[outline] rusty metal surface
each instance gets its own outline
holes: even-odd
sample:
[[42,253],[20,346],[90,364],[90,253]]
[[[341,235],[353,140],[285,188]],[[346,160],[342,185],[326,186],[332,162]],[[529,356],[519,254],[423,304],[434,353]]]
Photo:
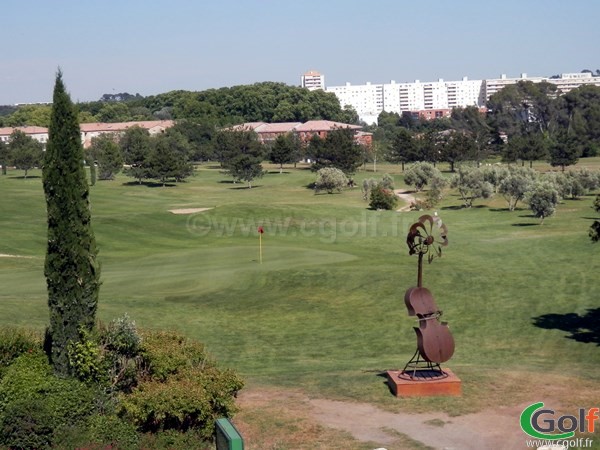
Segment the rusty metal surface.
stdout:
[[407,244],[409,248],[409,255],[418,255],[418,267],[417,286],[409,288],[405,294],[405,303],[409,316],[418,316],[419,326],[414,328],[417,336],[417,352],[405,367],[405,373],[410,366],[413,376],[421,365],[420,357],[427,363],[427,370],[433,369],[441,371],[440,364],[449,360],[454,353],[455,343],[447,323],[439,320],[442,313],[437,306],[434,298],[430,291],[422,286],[423,260],[426,255],[430,264],[434,258],[442,256],[442,247],[448,246],[448,229],[438,216],[423,215],[410,227],[407,237]]

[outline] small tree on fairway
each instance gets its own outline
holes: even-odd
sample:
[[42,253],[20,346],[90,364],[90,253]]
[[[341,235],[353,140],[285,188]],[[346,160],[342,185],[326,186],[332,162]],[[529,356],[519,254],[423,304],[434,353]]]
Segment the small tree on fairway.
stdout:
[[559,200],[559,194],[555,188],[551,183],[541,182],[534,185],[534,187],[527,193],[526,200],[535,217],[541,218],[541,224],[543,224],[544,219],[553,215],[555,211],[555,208]]
[[138,126],[128,128],[120,139],[119,143],[125,164],[130,166],[125,172],[128,176],[135,178],[141,185],[142,179],[146,178],[148,170],[147,165],[151,149],[151,141],[148,131]]
[[221,164],[236,181],[247,181],[249,189],[253,179],[262,177],[263,173],[262,162],[264,154],[264,149],[257,136],[253,130],[245,129],[239,130],[223,130],[217,133],[215,141],[215,151]]
[[348,185],[348,179],[344,173],[339,169],[331,167],[321,168],[317,173],[317,179],[315,183],[315,193],[321,191],[325,191],[330,194],[335,191],[340,192]]
[[465,207],[470,208],[472,205],[474,200],[480,198],[490,198],[493,194],[493,186],[488,182],[484,180],[483,173],[481,169],[465,166],[460,166],[457,173],[451,181],[451,186],[458,189],[460,195]]
[[95,239],[91,226],[91,217],[88,198],[89,194],[83,163],[83,151],[75,109],[65,89],[60,70],[55,82],[51,120],[43,170],[43,184],[46,198],[48,222],[48,242],[45,266],[50,317],[46,348],[50,351],[50,356],[54,369],[59,374],[66,375],[70,372],[67,350],[69,342],[79,340],[81,330],[91,330],[94,325],[100,284]]
[[98,166],[98,180],[110,180],[114,179],[115,174],[119,173],[122,169],[123,165],[123,160],[120,147],[115,140],[113,135],[107,134],[101,134],[101,135],[93,138],[88,152],[90,156],[89,161],[90,165],[93,165],[95,161]]
[[442,177],[441,172],[430,163],[426,162],[420,162],[413,164],[406,169],[404,176],[404,182],[409,186],[414,186],[417,192],[421,191],[435,176]]
[[378,210],[392,210],[396,208],[398,200],[398,198],[392,190],[386,188],[381,185],[376,185],[371,191],[370,196],[370,200],[369,205],[371,209]]
[[43,157],[43,146],[41,143],[19,130],[15,130],[11,135],[10,141],[8,145],[12,164],[18,169],[25,171],[24,178],[27,178],[28,171],[40,165]]
[[519,201],[523,199],[534,182],[536,178],[536,174],[535,170],[522,168],[523,169],[514,169],[510,170],[510,174],[500,182],[498,190],[504,197],[507,201],[509,210],[513,211]]
[[269,156],[270,161],[275,164],[279,164],[281,174],[283,170],[283,164],[288,164],[297,162],[300,158],[301,142],[298,136],[292,133],[287,133],[289,134],[277,136],[271,148]]

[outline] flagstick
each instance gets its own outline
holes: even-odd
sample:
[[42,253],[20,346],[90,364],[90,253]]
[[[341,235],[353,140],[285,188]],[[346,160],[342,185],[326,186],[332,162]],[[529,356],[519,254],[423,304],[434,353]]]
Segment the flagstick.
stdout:
[[259,233],[259,263],[262,264],[262,233]]

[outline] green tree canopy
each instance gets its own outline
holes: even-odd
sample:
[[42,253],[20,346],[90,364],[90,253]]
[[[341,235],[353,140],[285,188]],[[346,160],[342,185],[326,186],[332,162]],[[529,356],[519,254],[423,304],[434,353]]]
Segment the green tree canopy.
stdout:
[[102,134],[91,139],[91,145],[88,150],[89,158],[89,165],[96,163],[98,167],[98,179],[103,180],[112,180],[116,174],[122,170],[123,166],[123,159],[120,147],[116,140],[115,136],[111,134]]
[[43,145],[32,137],[28,136],[20,130],[16,129],[11,135],[10,140],[8,144],[9,158],[10,163],[20,170],[25,170],[24,178],[27,178],[28,171],[36,167],[40,166],[43,158]]
[[339,169],[348,175],[353,174],[356,170],[363,163],[364,153],[360,145],[354,139],[354,130],[347,128],[337,128],[328,132],[327,136],[322,140],[313,139],[310,143],[310,153],[314,157],[313,170],[318,170],[325,167],[334,167]]
[[270,149],[269,158],[270,161],[275,164],[279,164],[281,174],[283,170],[283,164],[295,163],[301,159],[301,142],[298,136],[294,133],[286,133],[288,134],[278,136],[272,144]]

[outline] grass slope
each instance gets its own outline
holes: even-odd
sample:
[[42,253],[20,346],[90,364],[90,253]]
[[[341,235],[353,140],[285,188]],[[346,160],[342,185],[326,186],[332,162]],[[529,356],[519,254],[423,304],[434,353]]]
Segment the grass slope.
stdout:
[[[479,202],[470,210],[460,209],[458,196],[449,196],[437,211],[449,228],[450,243],[443,257],[424,268],[424,284],[431,290],[451,327],[457,350],[449,365],[464,381],[464,395],[459,399],[431,399],[394,401],[378,375],[382,370],[402,367],[415,350],[414,320],[407,316],[403,298],[405,290],[416,283],[416,257],[409,256],[405,242],[407,230],[422,213],[369,212],[358,188],[334,195],[316,195],[308,187],[315,175],[305,169],[289,169],[285,174],[269,173],[250,190],[232,183],[213,166],[201,166],[192,180],[174,187],[140,186],[123,177],[91,187],[93,224],[100,251],[103,278],[98,317],[106,321],[126,312],[142,327],[177,329],[204,342],[220,361],[239,370],[251,384],[302,388],[316,394],[374,402],[385,408],[441,409],[455,413],[479,410],[492,404],[508,404],[558,395],[563,404],[576,404],[586,389],[585,406],[600,403],[600,394],[593,388],[600,379],[598,274],[600,267],[599,247],[590,244],[586,231],[596,215],[591,208],[593,196],[562,202],[555,216],[540,226],[525,208],[509,212],[502,197]],[[21,179],[12,174],[1,177],[0,253],[25,257],[0,257],[0,323],[45,327],[48,317],[43,269],[45,248],[45,207],[40,178]],[[403,179],[397,167],[386,166],[377,173],[359,172],[355,181],[390,171],[400,187]],[[214,209],[190,215],[174,215],[168,209],[209,207]],[[259,264],[257,226],[263,226],[263,264]],[[578,328],[595,317],[590,335],[583,335]]]

